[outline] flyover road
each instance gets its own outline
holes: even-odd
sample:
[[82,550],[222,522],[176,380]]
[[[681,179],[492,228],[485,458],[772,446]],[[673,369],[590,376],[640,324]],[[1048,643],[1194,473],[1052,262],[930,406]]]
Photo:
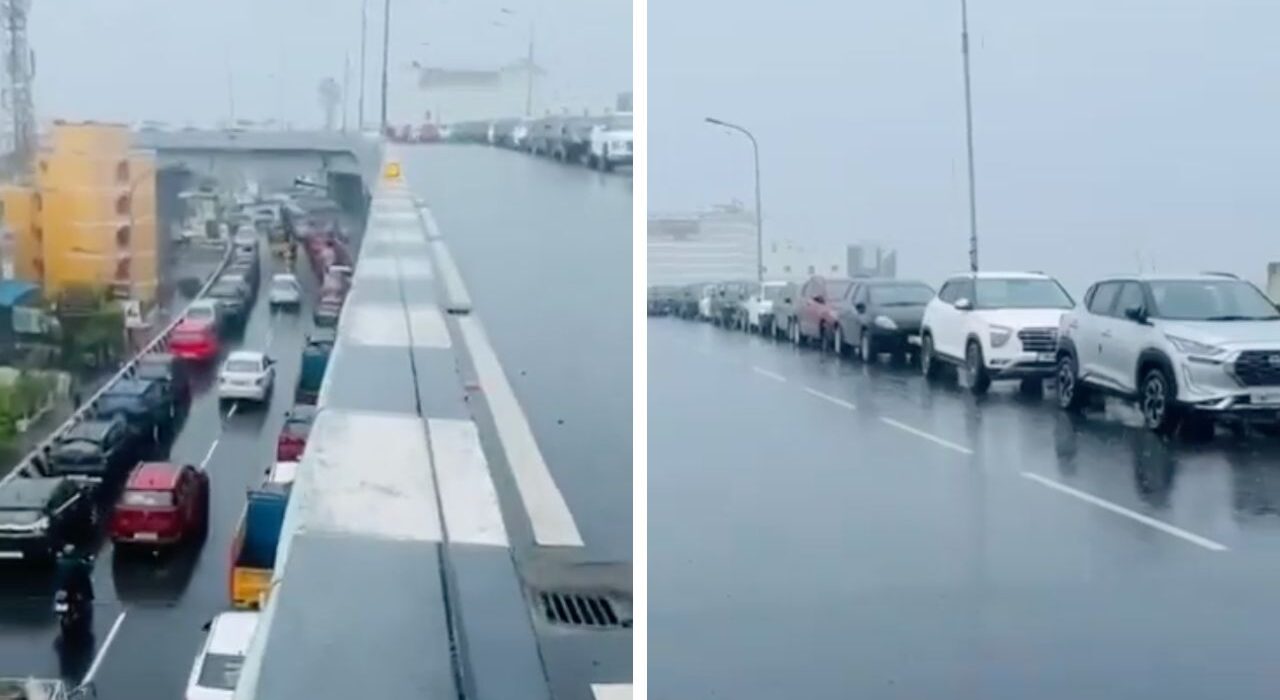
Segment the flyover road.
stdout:
[[1280,450],[1274,439],[1220,432],[1213,443],[1195,445],[1161,440],[1134,426],[1134,413],[1120,404],[1079,420],[1057,411],[1051,391],[1035,399],[1004,390],[978,401],[951,382],[927,387],[914,369],[866,365],[711,326],[665,318],[649,321],[649,416],[650,696],[656,700],[698,697],[913,698],[1262,698],[1274,696],[1271,612],[1280,574]]
[[[581,541],[575,546],[540,546],[532,537],[534,514],[526,514],[505,454],[503,434],[485,412],[477,411],[482,443],[489,458],[516,557],[525,576],[575,581],[585,578],[630,580],[630,193],[625,181],[489,149],[429,146],[402,149],[407,179],[431,210],[435,230],[444,238],[487,332],[485,337],[534,436]],[[212,477],[212,520],[204,546],[159,560],[119,559],[106,546],[99,556],[95,648],[76,654],[58,652],[47,577],[6,575],[0,598],[0,675],[58,673],[80,679],[91,668],[103,700],[179,698],[203,636],[200,626],[228,606],[228,552],[247,489],[259,483],[274,457],[274,441],[293,396],[290,390],[276,390],[269,408],[220,412],[209,372],[170,451],[173,460],[205,465]],[[538,628],[551,687],[566,689],[557,698],[591,697],[591,686],[630,682],[630,637],[614,633]],[[237,346],[266,349],[279,360],[279,387],[293,387],[311,312],[271,317],[263,294]],[[476,372],[468,357],[459,359],[479,386],[490,388],[492,371]],[[583,338],[594,338],[596,352],[583,353]],[[478,390],[475,403],[484,407],[488,397]],[[594,313],[602,308],[615,309],[609,317]],[[510,423],[509,409],[498,422]]]

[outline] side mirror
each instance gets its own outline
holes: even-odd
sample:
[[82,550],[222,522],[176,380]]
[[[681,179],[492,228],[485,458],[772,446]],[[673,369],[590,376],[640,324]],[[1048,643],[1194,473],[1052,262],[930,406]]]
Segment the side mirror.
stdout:
[[208,620],[201,627],[202,631],[206,632],[210,631],[212,624],[212,620]]
[[958,298],[954,304],[955,308],[962,311],[968,311],[973,309],[973,305],[971,300],[967,298]]
[[1124,314],[1126,318],[1137,323],[1144,323],[1147,321],[1145,310],[1139,306],[1125,308]]
[[813,301],[818,304],[825,304],[826,302],[824,297],[820,295],[818,296],[813,297]]
[[867,309],[866,304],[860,302],[854,305],[855,310],[860,314],[864,314]]
[[789,297],[783,298],[783,302],[788,305],[792,304],[792,299]]

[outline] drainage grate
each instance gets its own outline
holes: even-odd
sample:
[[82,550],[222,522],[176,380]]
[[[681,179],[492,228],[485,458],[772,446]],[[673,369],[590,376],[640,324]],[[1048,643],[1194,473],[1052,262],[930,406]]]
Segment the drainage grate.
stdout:
[[631,619],[620,615],[614,603],[604,596],[573,593],[541,591],[538,595],[544,617],[549,622],[555,624],[594,629],[631,628]]

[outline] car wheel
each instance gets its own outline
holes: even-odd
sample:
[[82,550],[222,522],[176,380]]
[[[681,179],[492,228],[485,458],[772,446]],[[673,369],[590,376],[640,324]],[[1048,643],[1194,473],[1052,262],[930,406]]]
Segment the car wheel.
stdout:
[[1146,427],[1159,434],[1168,435],[1176,431],[1178,424],[1178,408],[1172,398],[1172,381],[1168,373],[1161,367],[1153,367],[1144,375],[1139,398],[1139,406]]
[[939,375],[939,369],[931,335],[924,334],[921,341],[920,362],[921,370],[923,375],[926,380],[936,380]]
[[863,328],[860,335],[859,352],[863,361],[867,363],[875,363],[878,358],[873,335]]
[[970,391],[975,395],[983,395],[989,390],[991,380],[986,368],[979,343],[971,340],[966,349],[966,375]]
[[1089,399],[1087,387],[1079,380],[1077,362],[1073,355],[1063,353],[1059,360],[1056,377],[1058,406],[1063,410],[1070,412],[1080,412],[1087,404]]

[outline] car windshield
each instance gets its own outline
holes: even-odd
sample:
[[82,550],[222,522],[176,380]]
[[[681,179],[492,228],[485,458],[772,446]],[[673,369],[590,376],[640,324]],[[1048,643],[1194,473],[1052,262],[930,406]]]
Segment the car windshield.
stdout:
[[786,287],[785,285],[767,285],[763,287],[763,298],[769,300],[778,300],[783,298]]
[[920,284],[873,285],[869,290],[869,298],[872,303],[881,306],[922,306],[928,303],[934,296],[934,292],[930,287]]
[[261,367],[260,363],[256,360],[242,359],[233,359],[228,361],[225,368],[227,372],[238,373],[256,373],[260,371]]
[[226,298],[231,297],[240,297],[240,284],[230,281],[216,283],[210,290],[210,296]]
[[32,524],[39,520],[45,514],[38,510],[25,507],[21,508],[6,508],[0,507],[0,526],[27,526]]
[[826,295],[827,302],[832,302],[843,298],[852,284],[850,281],[832,281],[828,280],[825,286]]
[[1194,280],[1154,281],[1149,284],[1156,305],[1151,315],[1162,319],[1195,321],[1274,320],[1280,319],[1280,312],[1257,288],[1247,281],[1225,280]]
[[187,314],[187,318],[196,321],[210,321],[216,319],[216,311],[213,307],[207,306],[192,306]]
[[129,411],[139,406],[141,398],[139,395],[117,394],[106,394],[100,400],[98,406],[98,411],[102,414],[107,415],[119,411]]
[[171,492],[154,490],[130,490],[125,492],[122,498],[122,505],[132,507],[154,508],[161,507],[171,507],[173,503],[173,496]]
[[296,283],[292,280],[284,279],[273,280],[273,288],[280,291],[294,291]]
[[234,690],[244,661],[243,656],[220,654],[208,654],[203,661],[197,683],[200,687],[224,690]]
[[1035,278],[1020,279],[977,279],[975,308],[988,309],[1006,309],[1013,308],[1036,309],[1070,309],[1074,304],[1071,298],[1055,280]]

